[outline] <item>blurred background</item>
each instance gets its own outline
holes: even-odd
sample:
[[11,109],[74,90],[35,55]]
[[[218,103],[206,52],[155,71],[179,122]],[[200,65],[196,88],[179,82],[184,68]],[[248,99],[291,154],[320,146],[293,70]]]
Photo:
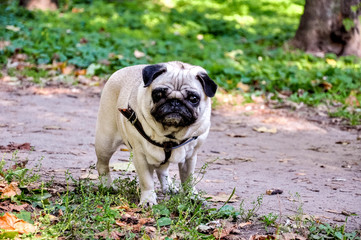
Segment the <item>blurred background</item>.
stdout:
[[299,0],[262,0],[258,1],[236,0],[117,0],[36,0],[6,1],[2,0],[0,4],[0,49],[1,79],[13,84],[46,86],[52,84],[86,85],[91,87],[102,85],[112,72],[129,65],[154,63],[177,60],[186,62],[204,67],[221,88],[214,104],[221,104],[224,99],[221,94],[240,96],[242,100],[229,103],[234,104],[253,101],[254,97],[261,97],[266,101],[275,101],[281,104],[286,101],[327,108],[330,115],[346,119],[349,124],[356,125],[361,123],[361,63],[359,58],[361,49],[360,24],[358,19],[360,15],[360,1],[332,0],[309,1]]

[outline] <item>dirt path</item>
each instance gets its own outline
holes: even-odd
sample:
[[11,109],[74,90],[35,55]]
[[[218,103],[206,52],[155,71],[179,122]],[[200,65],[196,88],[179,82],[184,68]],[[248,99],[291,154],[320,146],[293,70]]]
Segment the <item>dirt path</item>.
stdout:
[[[356,129],[343,131],[336,127],[311,121],[290,111],[282,110],[272,110],[260,104],[245,105],[233,111],[215,110],[212,119],[212,127],[208,140],[199,155],[198,168],[208,161],[209,165],[202,181],[196,187],[214,196],[223,192],[229,195],[236,186],[235,195],[249,203],[268,190],[274,188],[284,190],[281,195],[264,195],[261,213],[273,213],[285,215],[294,215],[299,207],[307,214],[319,217],[323,220],[343,224],[347,213],[355,213],[359,216],[349,216],[347,224],[349,230],[361,229],[361,140]],[[64,180],[64,172],[69,169],[76,177],[86,173],[90,166],[95,164],[94,142],[94,132],[100,89],[95,88],[91,91],[81,92],[69,89],[36,89],[16,90],[0,82],[0,145],[5,146],[12,142],[19,144],[29,142],[35,151],[20,151],[19,156],[29,158],[29,164],[34,165],[42,158],[43,176],[59,181]],[[113,158],[113,163],[117,160],[127,161],[130,153],[119,151]],[[260,127],[275,128],[277,133],[263,133],[253,130]],[[176,174],[176,169],[173,165],[171,173]],[[9,152],[4,159],[11,159]],[[233,203],[237,207],[240,201]]]

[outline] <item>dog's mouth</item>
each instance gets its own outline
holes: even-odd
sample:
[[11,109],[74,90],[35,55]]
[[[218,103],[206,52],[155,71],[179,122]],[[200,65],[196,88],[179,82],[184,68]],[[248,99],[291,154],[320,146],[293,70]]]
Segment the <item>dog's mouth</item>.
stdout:
[[179,100],[175,99],[173,100],[169,100],[162,104],[163,105],[155,106],[151,112],[152,115],[156,120],[157,121],[166,126],[181,127],[189,126],[195,122],[197,118],[194,113],[194,110],[188,107],[183,103]]

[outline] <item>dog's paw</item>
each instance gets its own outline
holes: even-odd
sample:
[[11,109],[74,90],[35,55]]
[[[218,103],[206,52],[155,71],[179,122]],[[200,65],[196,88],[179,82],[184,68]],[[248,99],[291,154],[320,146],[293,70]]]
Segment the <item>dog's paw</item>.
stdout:
[[111,179],[110,175],[103,175],[105,176],[101,176],[99,177],[101,186],[109,188],[113,187],[112,186],[112,177]]
[[152,207],[152,206],[157,204],[156,195],[153,189],[149,191],[145,191],[141,193],[141,196],[139,206],[146,208],[148,208]]

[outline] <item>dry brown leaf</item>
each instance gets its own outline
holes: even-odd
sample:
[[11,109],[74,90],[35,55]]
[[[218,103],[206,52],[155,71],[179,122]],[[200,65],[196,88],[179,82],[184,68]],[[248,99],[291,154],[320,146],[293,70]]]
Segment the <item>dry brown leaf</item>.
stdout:
[[18,212],[25,210],[25,208],[26,208],[30,205],[26,203],[27,204],[17,205],[11,204],[10,207],[11,210],[9,211],[13,211],[14,210]]
[[222,229],[218,229],[218,228],[214,230],[213,235],[216,239],[222,239],[229,235],[231,230],[230,228]]
[[59,126],[51,125],[47,125],[43,126],[43,129],[46,130],[59,130],[63,129]]
[[306,238],[300,235],[293,233],[282,233],[282,235],[277,237],[277,239],[284,240],[296,240],[294,239],[301,240],[306,240]]
[[249,240],[268,240],[275,239],[277,238],[273,235],[253,235],[251,236],[250,236]]
[[294,175],[301,176],[305,176],[307,174],[305,173],[299,172],[301,173],[297,173]]
[[253,130],[261,133],[273,133],[273,134],[277,133],[277,129],[275,128],[270,128],[262,127],[256,128],[257,127],[253,128]]
[[119,220],[117,220],[115,221],[116,225],[117,225],[121,227],[126,227],[127,225],[128,224],[124,222]]
[[228,133],[227,136],[235,138],[244,138],[248,136],[246,135],[242,134]]
[[345,99],[345,103],[350,106],[352,106],[359,107],[360,105],[360,103],[356,96],[357,96],[357,92],[354,90],[353,89],[350,93],[350,95]]
[[245,84],[241,82],[240,81],[237,85],[237,88],[241,89],[243,92],[248,92],[250,89],[249,85]]
[[283,192],[283,190],[277,189],[268,189],[270,190],[266,190],[266,194],[269,195],[273,195],[282,194]]
[[115,230],[111,232],[108,232],[107,230],[103,230],[105,231],[95,234],[95,238],[98,239],[100,238],[105,239],[109,238],[112,239],[116,240],[121,239],[125,236],[125,234]]
[[[1,199],[8,198],[21,194],[21,190],[18,187],[18,183],[14,182],[9,183],[11,184],[6,184],[5,182],[5,186],[4,188],[0,188],[0,192],[2,193],[0,197]],[[3,182],[0,184],[3,185]]]
[[61,70],[62,74],[67,75],[68,75],[72,74],[75,68],[74,66],[70,65],[69,66],[65,66],[61,68]]
[[30,143],[17,144],[13,142],[11,142],[6,146],[4,146],[0,145],[0,150],[6,151],[23,150],[31,150],[32,146],[31,147]]
[[250,225],[253,223],[251,222],[243,222],[239,224],[238,227],[243,228],[246,226]]
[[[211,197],[209,198],[212,198],[207,201],[214,202],[226,202],[230,196],[229,194],[223,193],[219,193],[216,195],[205,195],[206,198]],[[229,203],[237,202],[239,197],[238,196],[234,194],[230,200],[229,199]]]
[[342,145],[347,145],[351,143],[350,141],[338,141],[334,143]]
[[332,84],[328,82],[325,81],[319,84],[324,88],[324,90],[328,91],[332,89]]
[[22,234],[32,233],[36,231],[36,227],[33,225],[21,219],[19,219],[13,214],[9,213],[5,213],[1,218],[0,216],[0,229],[2,229],[6,231],[16,231]]
[[119,211],[121,209],[127,211],[127,212],[131,210],[129,206],[127,205],[123,205],[119,206],[111,207],[112,210],[118,209]]
[[84,12],[84,8],[72,8],[72,13],[80,13]]
[[86,69],[79,69],[81,70],[76,70],[74,74],[76,75],[74,76],[86,75],[87,71]]

